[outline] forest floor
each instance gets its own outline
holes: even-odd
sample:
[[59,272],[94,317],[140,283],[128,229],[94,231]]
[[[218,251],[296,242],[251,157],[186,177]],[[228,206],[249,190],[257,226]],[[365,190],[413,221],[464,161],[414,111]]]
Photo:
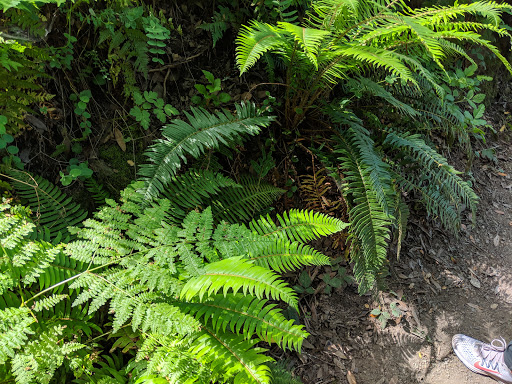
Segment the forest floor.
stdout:
[[[486,144],[497,152],[494,161],[477,159],[473,167],[474,187],[481,200],[478,208],[476,228],[471,225],[471,214],[466,210],[464,223],[458,236],[450,235],[435,222],[428,221],[421,215],[411,214],[407,236],[399,260],[391,256],[390,274],[387,278],[388,289],[376,295],[359,296],[354,287],[339,289],[331,295],[316,295],[304,306],[310,310],[305,322],[311,335],[305,344],[295,370],[306,384],[348,383],[353,384],[407,384],[418,383],[441,384],[489,384],[496,381],[470,372],[452,352],[451,339],[454,334],[463,333],[488,342],[501,336],[508,341],[512,339],[512,205],[512,151],[510,134],[502,134],[499,138]],[[390,314],[390,319],[383,329],[378,318],[371,315],[371,311],[380,306],[381,310]],[[460,164],[456,158],[447,158],[454,165]]]

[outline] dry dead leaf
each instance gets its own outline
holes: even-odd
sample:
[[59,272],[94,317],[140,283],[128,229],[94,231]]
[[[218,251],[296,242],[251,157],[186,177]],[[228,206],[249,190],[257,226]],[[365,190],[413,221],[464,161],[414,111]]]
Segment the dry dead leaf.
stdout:
[[126,151],[126,144],[122,133],[118,128],[114,128],[113,131],[115,139],[121,150],[124,152]]
[[246,92],[241,95],[241,99],[244,101],[247,101],[251,99],[252,98],[252,94],[250,92]]
[[130,160],[127,160],[127,164],[131,166],[134,166],[135,165],[134,161]]
[[481,288],[481,284],[479,280],[476,278],[472,276],[470,279],[470,281],[471,285],[472,285],[476,288]]
[[496,213],[502,215],[506,214],[505,213],[504,211],[499,210],[495,210]]
[[495,247],[498,247],[500,242],[500,237],[498,233],[494,239],[493,238],[493,243]]
[[357,382],[355,378],[355,377],[351,371],[348,371],[347,374],[347,380],[349,384],[357,384]]
[[501,128],[500,127],[500,132],[504,132],[506,128],[505,124],[504,126],[503,124]]

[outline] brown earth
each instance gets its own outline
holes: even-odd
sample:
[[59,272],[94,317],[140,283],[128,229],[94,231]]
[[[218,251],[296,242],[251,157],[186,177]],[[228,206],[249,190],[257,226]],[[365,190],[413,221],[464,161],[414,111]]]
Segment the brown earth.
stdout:
[[[306,384],[348,383],[353,384],[408,384],[417,383],[440,384],[491,384],[494,380],[470,372],[452,352],[451,337],[460,332],[487,342],[502,335],[507,341],[512,340],[512,171],[511,135],[503,134],[498,140],[484,145],[496,149],[495,161],[477,159],[474,166],[474,187],[481,199],[478,210],[476,228],[472,227],[470,215],[466,209],[464,224],[458,237],[446,232],[437,222],[421,219],[422,215],[412,213],[408,228],[408,234],[399,260],[391,256],[390,275],[387,279],[388,288],[377,295],[358,296],[354,285],[339,290],[330,295],[317,295],[302,299],[303,309],[308,315],[304,321],[310,334],[295,369]],[[392,303],[397,309],[384,328],[369,312],[378,307],[391,314]],[[450,162],[457,165],[457,159],[451,158]]]

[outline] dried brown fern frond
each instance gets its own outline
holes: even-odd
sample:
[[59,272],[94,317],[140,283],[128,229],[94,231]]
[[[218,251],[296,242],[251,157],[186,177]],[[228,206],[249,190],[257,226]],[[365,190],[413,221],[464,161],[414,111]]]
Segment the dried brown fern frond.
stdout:
[[[300,177],[300,187],[299,187],[301,195],[306,204],[307,209],[308,209],[329,214],[336,212],[343,208],[342,200],[331,178],[325,175],[326,172],[325,168],[321,168],[312,175],[304,175]],[[334,185],[334,189],[331,193],[331,191]],[[331,198],[336,195],[335,199]]]

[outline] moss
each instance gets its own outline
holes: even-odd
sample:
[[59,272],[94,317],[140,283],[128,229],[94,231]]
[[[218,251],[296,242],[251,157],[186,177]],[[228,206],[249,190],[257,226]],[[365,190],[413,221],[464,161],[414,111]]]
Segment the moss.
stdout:
[[136,178],[136,171],[139,165],[145,162],[145,158],[143,154],[143,149],[138,147],[135,153],[128,150],[124,153],[116,144],[108,143],[99,147],[99,158],[91,162],[90,166],[95,172],[97,180],[104,185],[113,196],[119,196],[119,192],[125,188],[128,184]]

